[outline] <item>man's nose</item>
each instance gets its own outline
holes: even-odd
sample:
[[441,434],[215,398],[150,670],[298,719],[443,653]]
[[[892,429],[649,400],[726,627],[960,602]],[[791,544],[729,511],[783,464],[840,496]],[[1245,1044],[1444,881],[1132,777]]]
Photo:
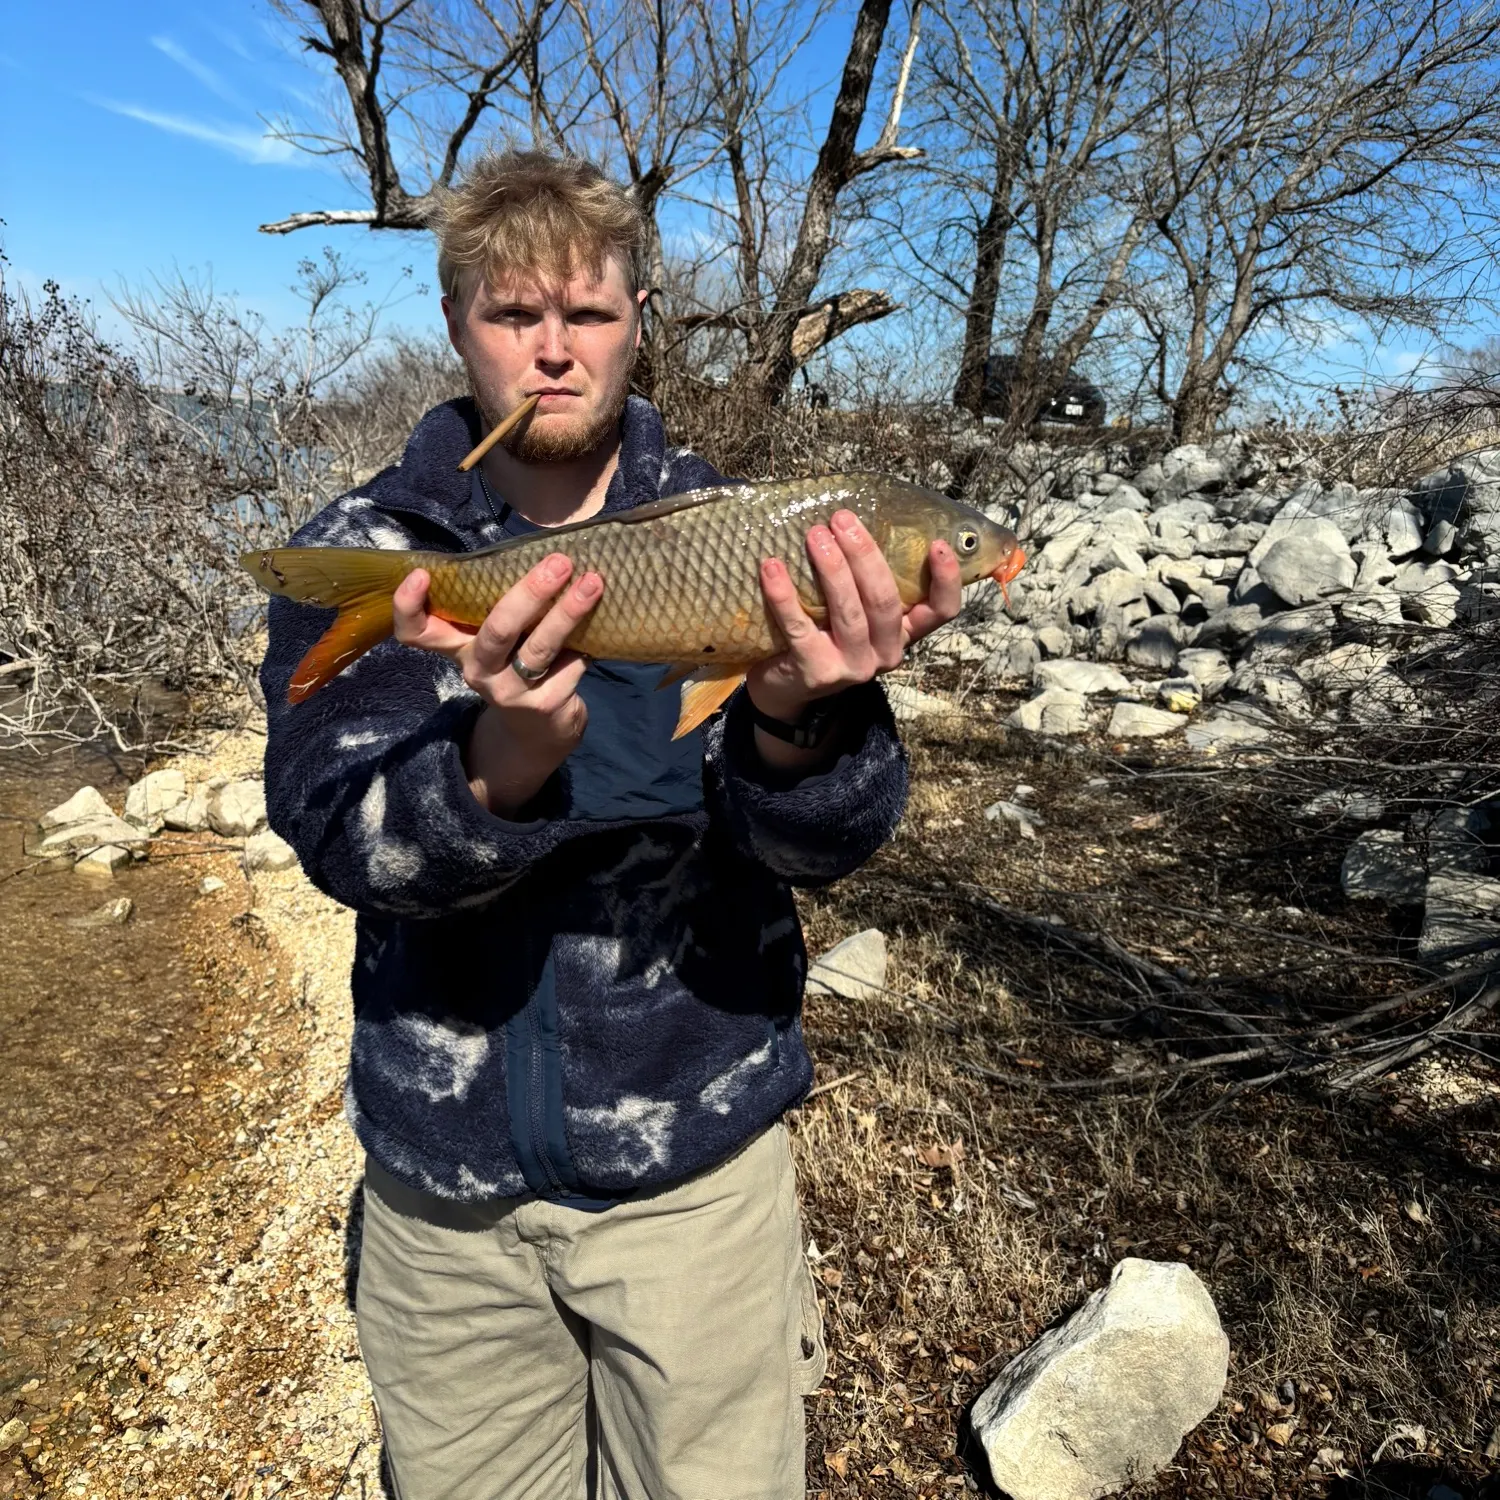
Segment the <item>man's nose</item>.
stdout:
[[536,354],[537,362],[550,368],[571,364],[571,358],[566,321],[560,316],[550,312],[542,318],[539,331],[540,336]]

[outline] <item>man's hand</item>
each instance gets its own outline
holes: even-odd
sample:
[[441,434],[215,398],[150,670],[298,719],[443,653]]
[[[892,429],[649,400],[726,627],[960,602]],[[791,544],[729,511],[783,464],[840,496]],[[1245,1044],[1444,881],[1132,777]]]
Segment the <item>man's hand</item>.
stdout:
[[[405,579],[394,594],[395,638],[405,644],[445,654],[461,668],[465,682],[486,702],[462,754],[474,797],[498,816],[512,816],[531,799],[580,742],[587,724],[587,708],[577,691],[587,659],[565,648],[566,639],[602,598],[603,582],[597,573],[586,573],[567,588],[573,564],[562,554],[551,554],[535,566],[496,603],[478,630],[449,622],[426,612],[429,575],[419,568]],[[516,655],[527,668],[546,669],[544,677],[527,683],[510,664]]]
[[[810,703],[868,680],[899,665],[907,646],[957,616],[962,592],[957,557],[944,541],[933,542],[930,554],[931,584],[928,598],[905,611],[892,572],[875,542],[853,513],[844,509],[832,516],[832,527],[813,526],[806,543],[828,607],[827,626],[817,626],[803,608],[785,564],[772,558],[762,563],[761,580],[768,608],[789,643],[787,651],[750,669],[746,685],[755,706],[770,717],[795,721]],[[817,752],[801,751],[758,731],[756,744],[767,761],[788,767],[809,762]]]

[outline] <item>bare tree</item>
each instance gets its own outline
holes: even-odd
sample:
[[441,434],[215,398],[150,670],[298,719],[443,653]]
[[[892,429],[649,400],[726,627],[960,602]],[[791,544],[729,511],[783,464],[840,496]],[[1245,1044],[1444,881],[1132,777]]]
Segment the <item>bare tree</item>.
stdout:
[[[1153,273],[1136,304],[1152,344],[1157,389],[1179,441],[1209,433],[1233,396],[1232,370],[1254,369],[1253,338],[1281,334],[1305,341],[1338,315],[1378,331],[1396,325],[1437,330],[1471,293],[1462,263],[1483,250],[1473,226],[1500,139],[1500,13],[1450,0],[1421,0],[1392,7],[1349,7],[1331,0],[1299,0],[1254,16],[1227,8],[1183,47],[1165,37],[1159,56],[1169,112],[1156,135],[1158,154],[1140,190],[1152,207]],[[1197,86],[1177,87],[1173,70],[1191,66]]]
[[914,251],[923,267],[937,268],[965,324],[953,399],[974,413],[980,409],[984,372],[1002,308],[1013,335],[1015,365],[1010,381],[1012,431],[1027,426],[1127,290],[1126,274],[1148,220],[1129,183],[1133,162],[1147,144],[1155,97],[1143,58],[1157,28],[1182,23],[1192,6],[1181,0],[1167,17],[1152,6],[1116,0],[982,0],[959,8],[938,0],[939,37],[927,57],[922,79],[923,106],[947,150],[933,169],[933,195],[957,205],[922,227]]
[[[732,381],[736,394],[758,409],[776,402],[786,394],[796,369],[821,347],[847,330],[894,310],[887,295],[862,289],[813,299],[835,240],[835,218],[841,194],[855,181],[889,165],[921,158],[922,149],[898,144],[901,115],[920,32],[920,0],[913,0],[908,35],[891,91],[885,120],[877,139],[865,150],[857,147],[888,25],[891,0],[863,0],[857,15],[830,119],[800,202],[795,239],[782,268],[771,269],[759,248],[765,229],[741,171],[736,173],[743,325],[748,344],[747,357]],[[726,143],[744,147],[748,111],[745,100],[724,117]],[[737,26],[745,24],[746,9],[736,5],[731,10]]]
[[[302,150],[343,160],[369,189],[369,209],[309,209],[261,226],[263,232],[282,234],[313,226],[362,225],[373,229],[425,229],[432,210],[434,189],[452,184],[463,151],[480,122],[534,52],[554,0],[519,0],[509,14],[482,0],[458,10],[437,0],[394,0],[385,8],[360,0],[272,0],[279,12],[294,24],[311,23],[301,37],[305,48],[328,60],[343,86],[349,115],[323,129],[282,125],[279,134]],[[402,179],[404,169],[423,171],[424,185],[413,193]]]

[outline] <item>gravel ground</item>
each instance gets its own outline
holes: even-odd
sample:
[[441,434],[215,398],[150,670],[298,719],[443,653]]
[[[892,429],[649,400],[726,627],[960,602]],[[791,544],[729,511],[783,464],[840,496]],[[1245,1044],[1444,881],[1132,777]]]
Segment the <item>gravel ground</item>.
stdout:
[[[892,940],[889,991],[857,1003],[815,999],[806,1014],[821,1090],[792,1120],[794,1150],[827,1313],[831,1371],[810,1408],[809,1497],[943,1497],[976,1487],[955,1451],[965,1408],[1001,1364],[1104,1279],[1122,1253],[1188,1261],[1210,1285],[1235,1350],[1227,1398],[1147,1493],[1156,1500],[1201,1495],[1423,1496],[1439,1478],[1465,1497],[1500,1445],[1494,1350],[1500,1346],[1500,1221],[1495,1206],[1494,1070],[1482,1059],[1432,1059],[1346,1107],[1289,1092],[1244,1096],[1207,1077],[1190,1091],[1060,1096],[1044,1083],[1135,1057],[1132,1038],[1079,1035],[1068,1000],[1093,979],[916,890],[938,872],[1023,898],[1129,878],[1121,937],[1165,962],[1260,967],[1296,937],[1277,891],[1298,888],[1301,923],[1325,923],[1328,940],[1378,948],[1383,934],[1339,896],[1336,859],[1287,864],[1226,818],[1223,846],[1173,833],[1174,810],[1092,788],[1073,761],[1004,737],[973,746],[917,735],[915,795],[901,834],[866,871],[802,903],[814,949],[875,922]],[[350,1028],[351,915],[316,893],[298,871],[245,878],[232,847],[196,835],[169,835],[110,889],[174,875],[181,919],[171,952],[172,987],[147,1006],[139,972],[117,964],[127,1024],[99,1036],[134,1064],[115,1076],[88,1055],[56,1078],[58,1180],[72,1189],[34,1198],[0,1152],[0,1210],[33,1213],[39,1273],[24,1284],[31,1319],[14,1342],[0,1319],[0,1496],[380,1497],[379,1436],[348,1301],[362,1157],[341,1110]],[[1255,888],[1237,925],[1211,935],[1197,917],[1150,917],[1181,908],[1207,868]],[[1021,780],[1036,787],[1049,824],[1034,843],[994,830],[979,810]],[[178,763],[192,779],[257,772],[264,741],[251,729]],[[979,1083],[970,1065],[1003,1063],[1037,1078],[1034,1088]],[[109,1148],[124,1188],[96,1188],[91,1160]],[[1377,1455],[1414,1465],[1416,1489],[1389,1483]],[[130,1122],[131,1140],[106,1139],[104,1111]],[[84,991],[78,1024],[113,1012]],[[109,1076],[114,1103],[87,1092]],[[125,942],[129,927],[86,940]]]

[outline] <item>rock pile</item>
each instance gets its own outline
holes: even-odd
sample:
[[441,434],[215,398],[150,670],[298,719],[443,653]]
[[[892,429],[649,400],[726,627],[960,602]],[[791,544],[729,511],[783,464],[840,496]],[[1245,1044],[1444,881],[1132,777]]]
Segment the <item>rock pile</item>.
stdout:
[[1022,524],[1031,562],[1012,586],[1008,612],[991,593],[957,629],[933,641],[934,655],[976,663],[992,680],[1031,682],[1037,693],[1010,717],[1016,727],[1053,736],[1103,729],[1115,739],[1184,733],[1194,749],[1222,750],[1268,743],[1279,725],[1400,712],[1409,695],[1393,665],[1392,626],[1436,625],[1500,613],[1500,449],[1474,453],[1404,489],[1358,489],[1346,483],[1325,483],[1307,468],[1263,456],[1240,434],[1179,448],[1132,476],[1109,470],[1110,452],[1072,477],[1068,495],[1054,495]]
[[168,769],[148,773],[128,788],[122,815],[117,815],[96,787],[86,787],[39,818],[39,834],[27,844],[27,853],[46,859],[69,858],[79,873],[110,875],[132,859],[147,859],[153,841],[166,831],[212,834],[241,843],[245,872],[285,870],[297,862],[291,847],[267,827],[263,784],[258,779],[215,776],[190,787],[182,770]]

